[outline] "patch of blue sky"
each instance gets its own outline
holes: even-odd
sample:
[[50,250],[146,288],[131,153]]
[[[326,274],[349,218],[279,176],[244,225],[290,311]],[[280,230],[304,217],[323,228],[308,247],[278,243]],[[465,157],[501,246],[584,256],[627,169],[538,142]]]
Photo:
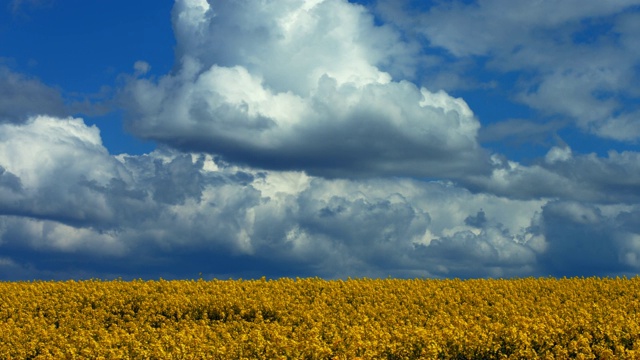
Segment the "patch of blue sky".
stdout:
[[131,73],[136,60],[144,60],[151,64],[152,73],[163,74],[170,70],[173,63],[173,48],[175,41],[168,15],[173,5],[171,1],[156,1],[144,0],[132,2],[121,0],[101,1],[65,0],[45,9],[32,9],[22,16],[3,11],[3,19],[11,26],[0,32],[0,42],[4,51],[0,56],[13,59],[14,70],[35,76],[45,83],[64,88],[65,92],[97,93],[105,85],[113,86],[118,74]]

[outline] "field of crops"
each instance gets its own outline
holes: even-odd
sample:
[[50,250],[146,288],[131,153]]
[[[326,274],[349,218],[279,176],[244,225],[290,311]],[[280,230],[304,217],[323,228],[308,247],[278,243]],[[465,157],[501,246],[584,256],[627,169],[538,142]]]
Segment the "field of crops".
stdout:
[[279,359],[499,359],[572,358],[597,359],[640,358],[640,278],[622,279],[578,278],[574,279],[529,278],[509,280],[429,280],[365,279],[328,281],[316,279],[177,281],[0,282],[0,359]]

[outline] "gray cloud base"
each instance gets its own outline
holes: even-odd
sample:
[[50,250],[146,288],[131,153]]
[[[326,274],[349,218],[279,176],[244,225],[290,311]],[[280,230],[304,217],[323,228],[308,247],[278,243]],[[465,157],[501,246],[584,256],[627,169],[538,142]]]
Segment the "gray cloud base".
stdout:
[[[3,124],[1,133],[13,135],[0,141],[0,193],[0,212],[0,275],[3,279],[36,278],[94,277],[195,277],[199,272],[211,277],[319,275],[327,278],[353,276],[456,277],[586,274],[630,274],[640,266],[640,228],[637,205],[599,204],[568,200],[531,199],[515,200],[483,193],[473,193],[447,182],[426,182],[408,179],[384,179],[354,180],[311,177],[301,172],[265,171],[230,164],[208,155],[161,150],[143,156],[111,155],[102,147],[96,127],[85,126],[81,120],[39,117],[22,124]],[[37,150],[47,149],[46,160]]]

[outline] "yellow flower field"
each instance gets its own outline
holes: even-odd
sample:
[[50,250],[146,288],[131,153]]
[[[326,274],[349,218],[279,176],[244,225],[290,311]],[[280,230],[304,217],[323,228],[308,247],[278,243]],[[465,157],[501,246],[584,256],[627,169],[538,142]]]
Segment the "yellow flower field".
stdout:
[[636,359],[640,358],[640,278],[603,278],[484,280],[438,280],[358,279],[326,281],[320,279],[157,281],[0,282],[0,359],[373,359]]

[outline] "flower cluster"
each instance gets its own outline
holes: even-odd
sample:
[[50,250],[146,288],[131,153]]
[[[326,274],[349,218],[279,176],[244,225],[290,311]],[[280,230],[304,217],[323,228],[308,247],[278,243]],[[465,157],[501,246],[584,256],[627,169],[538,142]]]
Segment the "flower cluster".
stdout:
[[375,279],[324,280],[313,279],[178,281],[132,281],[0,282],[0,359],[386,359],[551,359],[580,358],[587,359],[640,358],[640,278],[602,278],[482,280],[421,280]]

